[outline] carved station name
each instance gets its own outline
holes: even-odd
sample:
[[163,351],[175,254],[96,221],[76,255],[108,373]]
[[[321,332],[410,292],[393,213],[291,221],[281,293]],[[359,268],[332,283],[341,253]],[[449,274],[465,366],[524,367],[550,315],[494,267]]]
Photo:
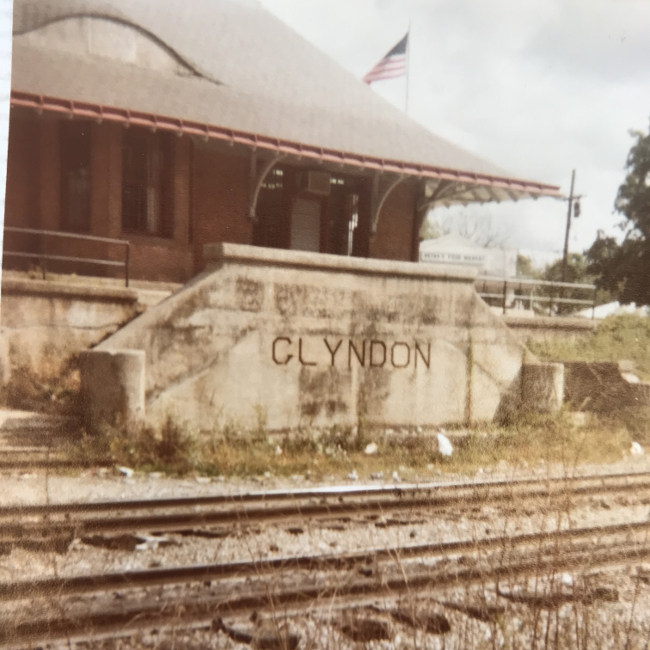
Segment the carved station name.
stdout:
[[305,366],[314,366],[326,364],[336,367],[346,367],[350,369],[354,366],[376,368],[388,367],[392,368],[422,367],[430,368],[431,354],[431,343],[395,341],[391,343],[376,339],[354,341],[350,339],[311,339],[307,342],[301,337],[295,338],[280,336],[274,339],[272,345],[272,358],[276,365],[286,365],[293,361]]

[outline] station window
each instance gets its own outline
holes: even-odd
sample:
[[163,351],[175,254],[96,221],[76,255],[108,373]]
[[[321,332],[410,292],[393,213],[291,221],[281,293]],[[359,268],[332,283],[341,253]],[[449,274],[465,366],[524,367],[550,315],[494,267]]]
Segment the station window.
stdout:
[[267,177],[262,184],[261,189],[271,191],[282,190],[284,185],[283,182],[284,171],[279,168],[274,168],[267,176]]
[[62,201],[62,227],[66,230],[77,232],[89,232],[91,224],[91,124],[87,122],[62,122],[61,127],[61,145],[62,163],[61,167]]
[[145,129],[131,128],[124,131],[122,154],[122,227],[125,232],[129,232],[169,238],[173,237],[173,212],[171,202],[172,175],[171,170],[171,155],[172,145],[168,134],[154,133]]

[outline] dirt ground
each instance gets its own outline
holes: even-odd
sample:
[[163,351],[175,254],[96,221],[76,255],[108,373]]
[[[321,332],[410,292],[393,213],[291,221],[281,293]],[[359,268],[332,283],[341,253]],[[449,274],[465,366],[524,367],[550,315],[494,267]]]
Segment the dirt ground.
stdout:
[[[359,475],[357,481],[348,479],[346,474],[332,475],[318,481],[307,475],[294,475],[287,478],[269,474],[259,478],[215,478],[201,477],[171,478],[158,473],[135,473],[127,477],[115,468],[45,473],[44,470],[0,472],[0,507],[7,505],[106,501],[104,500],[159,498],[254,492],[270,490],[282,490],[337,485],[398,485],[391,475],[377,481],[368,476]],[[531,477],[557,477],[650,471],[650,454],[638,456],[629,455],[615,463],[599,464],[580,464],[573,467],[540,463],[533,467],[523,464],[515,466],[502,462],[492,468],[488,467],[470,475],[444,473],[439,469],[428,470],[413,477],[414,481],[420,483],[444,483],[464,481],[504,480]],[[403,472],[396,466],[398,476]]]
[[[558,509],[537,510],[534,505],[514,517],[509,509],[486,505],[472,512],[444,513],[431,517],[413,514],[397,526],[381,526],[382,518],[377,522],[352,521],[343,526],[329,526],[324,522],[270,523],[248,528],[233,527],[221,538],[168,534],[134,548],[112,549],[75,540],[65,553],[45,553],[16,548],[0,558],[0,583],[53,576],[67,576],[199,564],[207,564],[309,554],[329,554],[373,548],[490,537],[506,533],[519,534],[561,528],[647,521],[650,511],[649,494],[626,493],[578,498],[568,518]],[[342,632],[342,612],[304,614],[280,623],[301,638],[299,648],[477,648],[554,647],[644,649],[650,635],[647,613],[650,609],[650,587],[638,579],[639,566],[622,566],[588,572],[600,587],[616,588],[616,602],[601,602],[589,607],[569,603],[551,611],[532,610],[528,605],[507,602],[507,615],[499,624],[474,621],[461,612],[443,608],[435,599],[464,604],[495,599],[493,586],[466,589],[450,588],[423,599],[429,609],[447,617],[452,630],[444,635],[426,633],[408,627],[390,617],[396,602],[376,602],[373,609],[358,614],[384,623],[392,638],[357,644]],[[285,478],[269,475],[259,479],[208,479],[204,477],[171,478],[155,473],[125,475],[116,468],[51,474],[41,470],[30,472],[4,472],[0,477],[0,506],[10,505],[225,494],[317,487],[321,485],[394,485],[395,481],[378,481],[362,475],[355,481],[332,475],[319,483],[301,475]],[[628,456],[615,464],[583,465],[568,469],[560,466],[511,467],[503,463],[468,476],[428,471],[415,478],[423,484],[571,475],[588,475],[650,471],[650,456]],[[109,650],[145,648],[203,648],[244,649],[252,646],[232,640],[224,631],[204,630],[146,633],[118,640],[93,642],[90,647]],[[518,581],[516,590],[540,589],[540,585]],[[265,623],[278,629],[272,616]],[[585,577],[576,575],[567,578],[578,581]]]

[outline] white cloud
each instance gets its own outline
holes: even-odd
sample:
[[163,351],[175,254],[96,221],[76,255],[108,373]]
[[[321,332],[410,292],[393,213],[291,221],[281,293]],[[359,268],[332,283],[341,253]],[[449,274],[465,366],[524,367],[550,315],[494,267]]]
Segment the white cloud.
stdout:
[[[411,61],[409,114],[433,132],[475,152],[519,176],[560,185],[567,194],[572,169],[577,169],[577,190],[585,196],[582,216],[572,224],[571,249],[583,250],[592,243],[599,228],[616,235],[621,216],[612,214],[614,199],[624,176],[625,159],[632,143],[628,129],[647,129],[650,111],[650,2],[635,0],[467,0],[262,0],[262,4],[357,76],[362,76],[402,35],[411,20]],[[513,247],[562,250],[566,213],[565,202],[542,200],[472,207],[477,217],[490,214],[494,225],[504,228]],[[375,91],[403,109],[405,83],[403,79],[374,84]]]

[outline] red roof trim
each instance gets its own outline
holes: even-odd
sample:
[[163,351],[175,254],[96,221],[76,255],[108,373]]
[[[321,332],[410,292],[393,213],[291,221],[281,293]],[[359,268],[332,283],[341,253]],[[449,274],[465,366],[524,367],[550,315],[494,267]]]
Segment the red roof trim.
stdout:
[[198,122],[181,120],[149,113],[99,105],[86,102],[74,101],[11,90],[11,105],[56,112],[78,117],[100,120],[107,120],[151,128],[172,131],[182,134],[201,136],[292,155],[341,164],[428,178],[434,178],[494,187],[536,195],[543,195],[561,198],[560,187],[534,182],[450,169],[415,163],[369,157],[354,153],[325,149],[311,145],[244,132]]

